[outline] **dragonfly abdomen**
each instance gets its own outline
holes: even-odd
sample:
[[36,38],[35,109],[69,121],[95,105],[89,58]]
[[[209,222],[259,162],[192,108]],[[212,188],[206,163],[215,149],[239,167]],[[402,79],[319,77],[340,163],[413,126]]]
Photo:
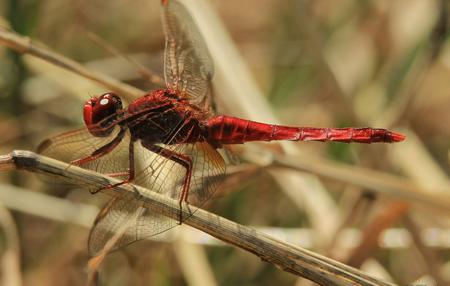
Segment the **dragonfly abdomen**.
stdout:
[[349,143],[352,142],[365,143],[388,142],[386,143],[398,142],[404,140],[404,136],[385,129],[375,128],[325,128],[303,127],[290,127],[286,126],[261,123],[228,116],[219,116],[209,119],[207,123],[209,140],[221,144],[240,144],[251,141],[269,141],[280,140],[303,141],[333,141]]

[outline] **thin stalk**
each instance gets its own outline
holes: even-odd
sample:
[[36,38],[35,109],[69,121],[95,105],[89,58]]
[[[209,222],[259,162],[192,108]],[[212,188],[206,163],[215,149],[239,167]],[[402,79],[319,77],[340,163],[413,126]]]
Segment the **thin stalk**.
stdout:
[[[275,239],[246,226],[241,225],[201,209],[194,211],[192,207],[184,203],[180,209],[178,201],[140,187],[128,184],[104,192],[115,194],[119,192],[138,192],[144,205],[156,213],[178,220],[180,216],[187,219],[182,222],[209,234],[223,241],[238,247],[256,255],[266,262],[270,263],[283,270],[308,279],[322,285],[394,285],[379,280],[351,267],[315,253]],[[13,170],[22,170],[52,175],[100,187],[106,184],[115,184],[117,180],[95,172],[79,168],[56,160],[41,156],[29,151],[13,151],[11,154],[0,156],[0,171]]]

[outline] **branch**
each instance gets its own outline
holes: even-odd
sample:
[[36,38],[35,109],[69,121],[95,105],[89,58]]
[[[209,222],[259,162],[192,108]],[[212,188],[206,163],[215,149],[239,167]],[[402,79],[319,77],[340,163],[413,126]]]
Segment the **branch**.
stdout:
[[[193,214],[192,209],[188,204],[183,204],[181,211],[178,201],[161,195],[155,192],[147,192],[144,188],[130,184],[121,186],[107,192],[140,192],[143,201],[149,209],[159,214],[178,220],[181,214],[184,218],[190,217],[184,223],[209,234],[223,241],[241,248],[256,255],[262,259],[286,271],[303,277],[322,285],[394,285],[373,278],[356,269],[309,251],[272,238],[253,229],[236,223],[198,208]],[[0,156],[0,171],[13,170],[22,170],[52,175],[65,178],[100,187],[106,184],[115,184],[116,180],[95,172],[79,168],[56,160],[41,156],[29,151],[13,151],[11,154]]]
[[82,65],[72,60],[57,53],[53,52],[48,49],[38,46],[32,42],[30,38],[22,36],[10,30],[0,27],[0,44],[8,47],[20,53],[28,54],[44,60],[64,69],[74,72],[74,73],[98,83],[110,90],[116,92],[129,100],[144,95],[143,91],[119,81],[106,75],[89,70]]

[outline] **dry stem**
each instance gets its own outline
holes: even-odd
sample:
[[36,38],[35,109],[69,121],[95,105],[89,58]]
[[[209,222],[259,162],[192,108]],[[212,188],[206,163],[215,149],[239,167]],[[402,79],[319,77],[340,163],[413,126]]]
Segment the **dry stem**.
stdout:
[[[253,229],[230,221],[201,209],[193,213],[191,207],[185,203],[180,211],[178,201],[177,201],[153,192],[149,192],[140,187],[132,185],[125,185],[107,192],[139,192],[147,207],[158,213],[175,219],[179,218],[181,212],[183,217],[190,217],[185,222],[186,224],[203,231],[221,240],[229,243],[255,254],[263,260],[272,264],[286,271],[309,279],[321,285],[393,285],[373,278],[353,268],[309,251],[272,238]],[[0,170],[8,170],[17,169],[54,175],[98,186],[115,183],[116,180],[95,172],[72,166],[68,169],[68,164],[27,151],[15,151],[8,155],[0,156]]]
[[37,45],[31,41],[28,37],[21,36],[13,31],[0,27],[0,45],[4,45],[20,53],[26,53],[49,62],[55,65],[75,73],[100,84],[128,99],[129,100],[143,95],[144,92],[136,88],[123,83],[106,75],[89,70],[82,65],[68,58]]
[[351,166],[346,164],[333,162],[329,160],[314,158],[303,156],[275,156],[273,163],[269,167],[283,167],[290,168],[301,171],[307,171],[322,176],[345,182],[388,196],[410,203],[414,203],[418,205],[425,206],[431,209],[442,211],[449,215],[450,197],[447,195],[449,190],[448,186],[439,190],[432,190],[438,192],[433,192],[419,186],[407,178],[403,178],[383,172]]

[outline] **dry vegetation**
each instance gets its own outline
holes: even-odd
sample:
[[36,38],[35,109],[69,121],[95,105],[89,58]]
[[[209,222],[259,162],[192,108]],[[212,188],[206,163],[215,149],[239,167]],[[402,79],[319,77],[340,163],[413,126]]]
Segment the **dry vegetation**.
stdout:
[[[407,142],[393,145],[351,145],[335,143],[249,144],[233,149],[245,167],[229,167],[230,175],[207,210],[242,224],[253,226],[296,245],[310,249],[398,285],[446,285],[450,283],[450,205],[449,201],[450,83],[450,50],[447,39],[450,9],[445,0],[384,0],[362,1],[355,0],[321,1],[285,0],[209,1],[217,16],[198,0],[189,1],[216,63],[215,94],[219,110],[224,113],[259,120],[302,126],[372,126],[389,128],[407,133]],[[84,271],[87,261],[86,238],[97,209],[106,201],[102,195],[91,196],[86,190],[62,188],[44,184],[26,172],[0,173],[0,218],[1,282],[7,285],[81,285],[87,279]],[[0,26],[9,27],[82,64],[94,71],[108,75],[144,91],[159,87],[138,73],[139,68],[110,52],[90,34],[96,35],[128,57],[161,74],[164,43],[157,0],[115,1],[8,1],[0,2]],[[139,242],[112,254],[106,260],[100,277],[104,285],[307,285],[309,281],[282,271],[252,255],[214,240],[184,226],[152,240]],[[38,143],[49,135],[81,125],[81,105],[89,95],[109,91],[105,87],[41,60],[0,47],[0,155],[15,149],[34,150]]]

